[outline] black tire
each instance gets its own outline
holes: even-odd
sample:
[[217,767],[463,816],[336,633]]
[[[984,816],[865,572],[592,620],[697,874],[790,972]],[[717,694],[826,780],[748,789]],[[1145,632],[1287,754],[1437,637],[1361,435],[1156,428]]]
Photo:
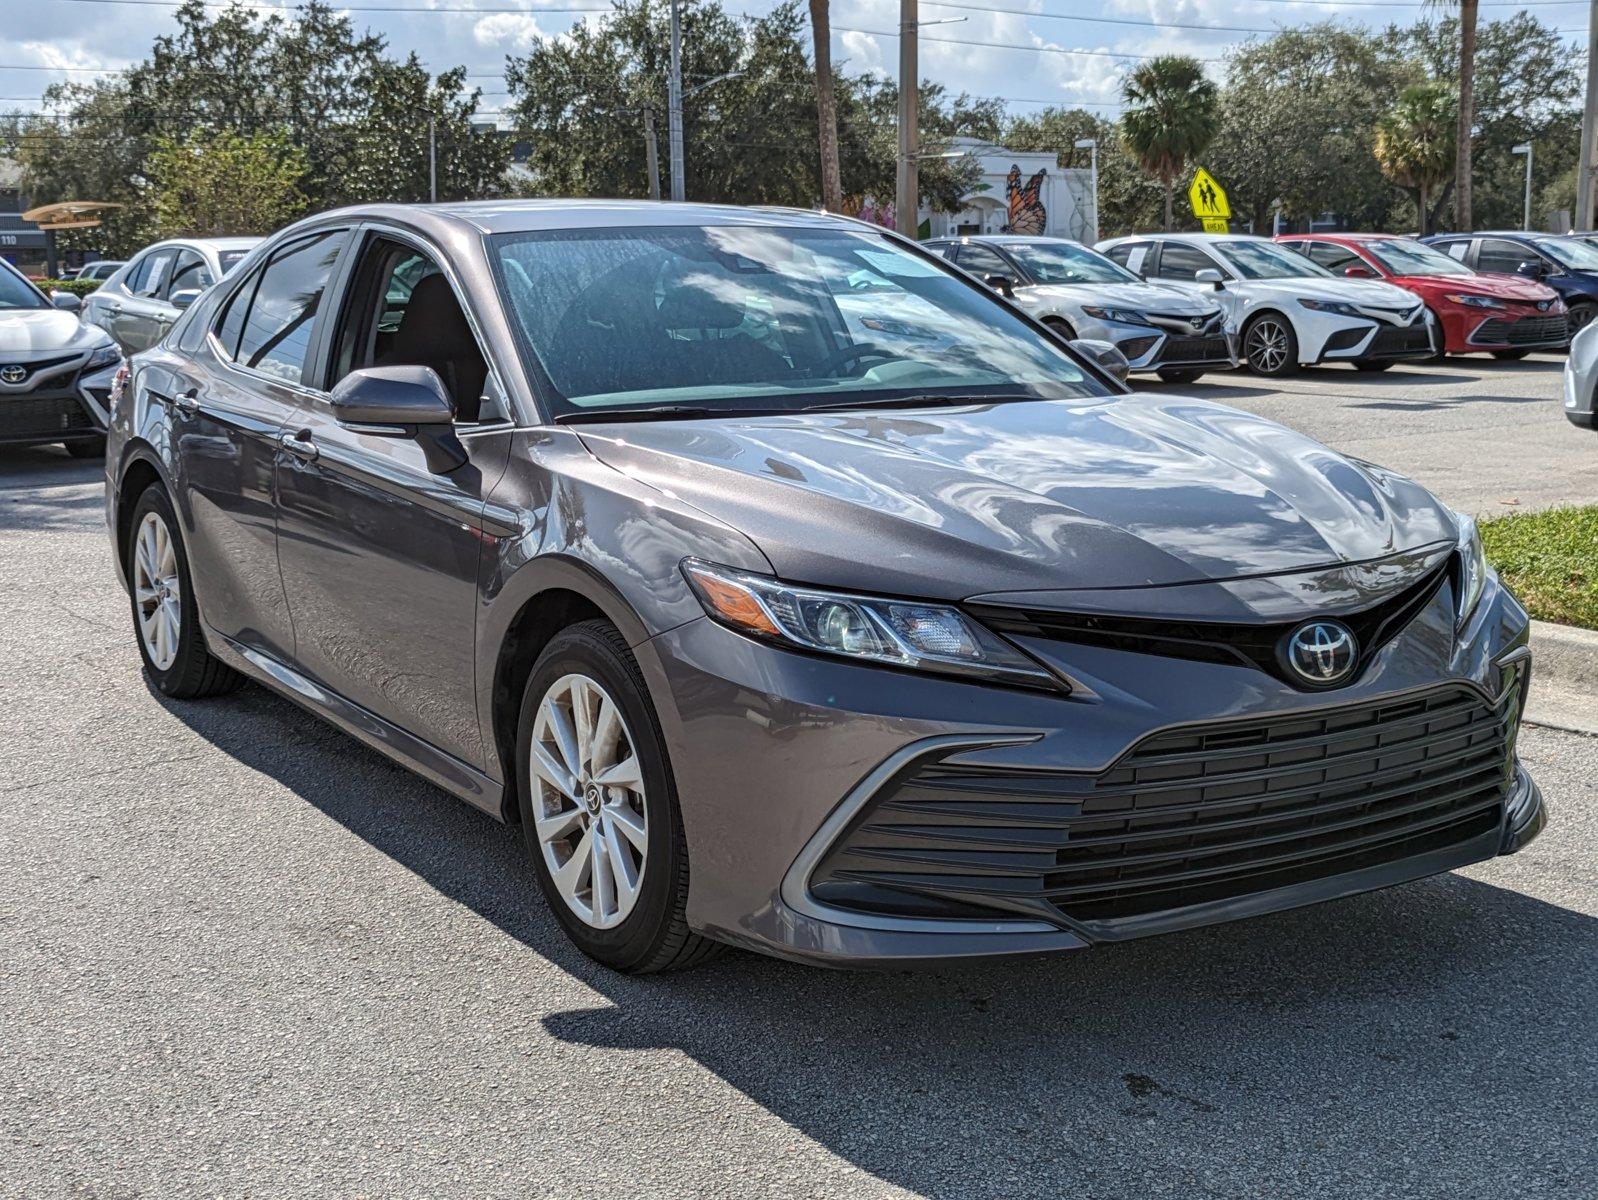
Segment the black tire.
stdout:
[[1183,385],[1193,383],[1202,377],[1206,372],[1201,369],[1171,369],[1167,370],[1158,370],[1157,375],[1160,380],[1168,384]]
[[1532,351],[1525,349],[1512,349],[1492,351],[1492,357],[1501,361],[1518,361],[1527,358]]
[[1353,365],[1359,372],[1374,373],[1386,371],[1395,365],[1393,360],[1356,360]]
[[68,455],[75,459],[90,459],[103,458],[106,451],[106,440],[104,436],[87,439],[77,439],[63,443]]
[[1570,305],[1568,311],[1568,325],[1572,337],[1592,321],[1598,313],[1598,305],[1585,302],[1578,302]]
[[[689,876],[689,860],[668,753],[643,676],[623,637],[607,622],[595,620],[568,627],[552,638],[534,665],[522,699],[517,735],[518,803],[527,851],[549,907],[571,941],[587,956],[616,970],[634,975],[695,967],[723,950],[723,945],[689,931],[685,918]],[[600,683],[622,711],[627,733],[640,765],[647,822],[646,849],[638,897],[631,912],[611,929],[595,928],[574,912],[557,888],[538,839],[534,806],[539,797],[530,770],[532,737],[540,703],[553,684],[576,671]]]
[[1067,341],[1075,340],[1077,335],[1072,326],[1063,318],[1055,317],[1043,317],[1042,322],[1059,336]]
[[1296,374],[1300,369],[1296,334],[1288,318],[1272,310],[1255,316],[1245,327],[1241,341],[1245,361],[1252,372],[1263,377],[1281,378]]
[[[160,484],[152,484],[135,500],[125,561],[129,586],[129,596],[134,632],[146,675],[159,693],[174,699],[193,699],[223,694],[234,690],[244,681],[241,675],[212,655],[205,644],[180,525],[169,498]],[[135,589],[135,558],[138,552],[139,533],[148,514],[159,516],[172,542],[180,593],[179,601],[180,615],[176,654],[168,668],[161,669],[152,658],[141,631],[141,605]]]

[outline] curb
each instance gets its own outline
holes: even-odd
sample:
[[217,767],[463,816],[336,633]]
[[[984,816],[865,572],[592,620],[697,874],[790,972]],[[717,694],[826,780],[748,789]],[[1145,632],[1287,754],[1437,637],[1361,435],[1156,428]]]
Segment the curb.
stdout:
[[1533,663],[1530,694],[1524,716],[1528,723],[1598,736],[1598,632],[1532,620],[1530,635]]

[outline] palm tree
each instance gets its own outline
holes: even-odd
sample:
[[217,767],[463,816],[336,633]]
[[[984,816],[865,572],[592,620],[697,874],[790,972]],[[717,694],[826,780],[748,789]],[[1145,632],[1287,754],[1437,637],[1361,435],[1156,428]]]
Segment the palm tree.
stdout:
[[1458,108],[1455,163],[1455,225],[1461,231],[1469,232],[1473,227],[1472,206],[1472,139],[1474,88],[1474,61],[1477,37],[1478,0],[1428,0],[1428,4],[1448,10],[1458,9],[1460,28],[1460,45],[1458,71]]
[[1399,186],[1415,190],[1420,236],[1430,234],[1430,198],[1435,189],[1446,184],[1456,166],[1456,150],[1458,98],[1455,88],[1443,81],[1430,81],[1405,88],[1394,108],[1377,123],[1373,152],[1384,175]]
[[1133,70],[1123,84],[1122,95],[1126,109],[1120,121],[1122,144],[1146,172],[1160,179],[1165,191],[1164,218],[1166,231],[1173,228],[1173,196],[1175,180],[1206,150],[1218,131],[1220,123],[1217,86],[1205,77],[1202,64],[1192,57],[1171,55],[1152,58]]
[[834,213],[842,211],[841,177],[833,74],[830,59],[830,0],[809,0],[813,34],[818,109],[822,196],[823,208]]

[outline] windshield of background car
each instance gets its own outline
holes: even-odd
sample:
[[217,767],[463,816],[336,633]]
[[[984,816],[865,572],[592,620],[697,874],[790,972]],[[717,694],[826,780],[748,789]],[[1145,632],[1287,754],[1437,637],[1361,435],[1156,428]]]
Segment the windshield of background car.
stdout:
[[1598,250],[1584,242],[1572,239],[1541,239],[1536,242],[1537,247],[1563,266],[1582,271],[1598,271]]
[[224,276],[228,273],[252,251],[249,247],[245,249],[223,250],[218,252],[220,268]]
[[49,307],[43,295],[11,267],[0,267],[0,310],[35,309]]
[[1004,243],[1004,248],[1041,284],[1142,283],[1140,278],[1107,258],[1087,248],[1066,243],[1011,243]]
[[1002,302],[941,266],[869,231],[728,225],[544,231],[496,235],[490,240],[498,283],[524,358],[550,393],[556,415],[601,407],[701,406],[726,411],[788,411],[855,400],[912,397],[1071,398],[1108,395],[1109,388]]
[[1469,276],[1477,273],[1449,256],[1421,243],[1405,239],[1362,242],[1363,248],[1385,268],[1397,275]]
[[1213,246],[1222,256],[1228,265],[1243,279],[1262,280],[1311,276],[1335,277],[1332,273],[1299,254],[1274,243],[1238,240],[1214,242]]

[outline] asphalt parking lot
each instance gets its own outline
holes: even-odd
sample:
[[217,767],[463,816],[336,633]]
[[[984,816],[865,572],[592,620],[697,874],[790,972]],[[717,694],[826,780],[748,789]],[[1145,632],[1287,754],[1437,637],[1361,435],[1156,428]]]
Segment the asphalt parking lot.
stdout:
[[[1551,827],[1523,854],[1398,889],[1278,916],[1079,955],[923,973],[840,974],[732,954],[693,974],[619,979],[574,953],[543,906],[515,835],[256,687],[217,702],[167,703],[145,687],[100,523],[100,469],[48,450],[0,450],[0,879],[0,1196],[457,1196],[1414,1197],[1590,1196],[1598,1173],[1598,739],[1529,727],[1520,748],[1552,806]],[[1240,376],[1194,390],[1288,421],[1340,447],[1417,475],[1455,505],[1485,512],[1598,497],[1598,437],[1567,425],[1558,411],[1558,362],[1469,362],[1371,377],[1328,369],[1291,380],[1281,395]]]

